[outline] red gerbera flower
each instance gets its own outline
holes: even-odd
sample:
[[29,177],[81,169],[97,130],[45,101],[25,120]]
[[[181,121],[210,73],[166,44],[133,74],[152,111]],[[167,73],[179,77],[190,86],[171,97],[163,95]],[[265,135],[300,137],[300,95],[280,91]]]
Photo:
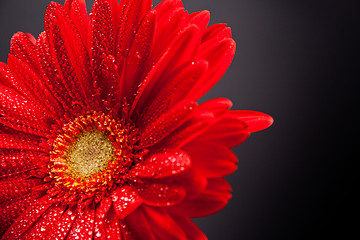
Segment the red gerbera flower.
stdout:
[[18,33],[12,38],[8,64],[0,63],[0,208],[1,212],[0,233],[4,239],[206,239],[205,235],[193,224],[190,218],[206,216],[222,209],[230,198],[230,187],[223,177],[236,169],[237,158],[229,149],[243,142],[251,133],[271,126],[272,118],[265,114],[249,111],[229,111],[232,102],[220,97],[197,106],[196,101],[208,91],[225,72],[233,58],[235,47],[230,30],[223,24],[208,26],[209,12],[203,11],[188,15],[180,0],[165,0],[153,9],[151,0],[97,0],[88,16],[84,0],[67,0],[64,6],[52,2],[46,11],[44,32],[36,39],[29,34]]

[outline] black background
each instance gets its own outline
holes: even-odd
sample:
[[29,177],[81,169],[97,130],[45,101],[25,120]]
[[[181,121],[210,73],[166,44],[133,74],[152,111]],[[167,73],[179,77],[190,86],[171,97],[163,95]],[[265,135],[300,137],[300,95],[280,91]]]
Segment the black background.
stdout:
[[[348,238],[353,234],[358,237],[359,215],[359,198],[355,196],[359,189],[358,181],[359,169],[357,165],[359,142],[357,134],[358,122],[356,111],[359,107],[355,95],[359,89],[356,83],[360,80],[358,72],[359,64],[359,5],[357,1],[251,0],[183,0],[186,9],[192,12],[206,9],[211,11],[211,23],[226,22],[232,29],[233,37],[237,43],[237,52],[231,67],[222,79],[202,100],[218,97],[226,97],[232,100],[234,104],[233,109],[241,109],[262,111],[273,116],[275,120],[274,125],[267,130],[254,134],[242,145],[233,149],[239,158],[239,166],[237,172],[227,178],[233,187],[233,197],[225,209],[209,217],[195,220],[210,239],[323,239],[329,237]],[[43,30],[43,19],[46,6],[51,1],[7,0],[0,0],[0,61],[6,62],[11,37],[16,31],[28,32],[36,36]],[[88,1],[89,8],[92,1]]]

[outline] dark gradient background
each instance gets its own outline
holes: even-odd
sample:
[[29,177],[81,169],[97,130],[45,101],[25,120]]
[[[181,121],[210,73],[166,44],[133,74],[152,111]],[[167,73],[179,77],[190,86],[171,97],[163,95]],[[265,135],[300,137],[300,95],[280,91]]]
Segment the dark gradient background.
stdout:
[[[183,0],[186,9],[192,12],[206,9],[211,11],[211,23],[226,22],[232,28],[233,36],[237,44],[237,53],[231,66],[220,82],[205,96],[203,100],[218,97],[226,97],[232,100],[234,104],[233,109],[241,109],[262,111],[274,116],[275,124],[267,130],[254,134],[242,145],[234,149],[239,159],[238,171],[227,178],[233,187],[233,196],[226,208],[214,215],[195,221],[210,239],[246,240],[277,239],[324,239],[328,237],[347,239],[354,233],[359,238],[359,197],[355,196],[359,190],[358,183],[359,169],[355,164],[360,157],[351,155],[360,144],[355,132],[358,127],[356,111],[359,107],[355,93],[360,89],[355,84],[359,79],[359,37],[359,5],[354,1],[254,0]],[[0,61],[6,61],[11,35],[18,31],[29,32],[36,36],[43,30],[43,19],[46,6],[50,1],[8,0],[0,0]]]

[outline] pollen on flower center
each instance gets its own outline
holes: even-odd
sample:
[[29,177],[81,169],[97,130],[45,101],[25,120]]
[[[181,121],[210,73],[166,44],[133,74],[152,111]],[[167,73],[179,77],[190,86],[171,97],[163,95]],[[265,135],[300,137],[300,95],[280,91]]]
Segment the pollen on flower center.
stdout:
[[93,112],[75,119],[64,125],[61,132],[52,143],[52,150],[50,156],[51,163],[49,164],[50,175],[55,181],[55,185],[60,188],[69,190],[72,192],[82,191],[87,192],[93,192],[100,189],[107,188],[111,188],[114,183],[119,183],[123,181],[122,176],[141,159],[136,146],[137,137],[136,132],[132,126],[120,120],[117,120],[103,113]]
[[108,162],[114,158],[114,148],[111,142],[108,137],[102,132],[95,130],[91,131],[86,131],[81,134],[77,139],[75,143],[71,146],[69,155],[68,156],[68,166],[73,174],[83,177],[89,177],[107,168]]

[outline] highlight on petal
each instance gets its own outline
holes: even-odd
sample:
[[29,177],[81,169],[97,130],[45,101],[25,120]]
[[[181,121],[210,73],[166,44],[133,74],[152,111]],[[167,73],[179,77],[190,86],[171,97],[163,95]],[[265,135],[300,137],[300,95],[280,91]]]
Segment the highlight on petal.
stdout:
[[131,187],[125,186],[126,187],[118,188],[113,191],[112,195],[111,195],[114,208],[118,218],[122,219],[124,218],[142,204],[143,201],[139,196]]
[[0,220],[0,239],[107,239],[142,240],[185,239],[202,240],[208,239],[189,218],[207,216],[222,209],[231,197],[231,189],[224,177],[237,169],[237,158],[230,149],[243,142],[251,133],[265,129],[274,122],[267,114],[252,111],[230,110],[232,102],[225,98],[216,98],[200,104],[196,102],[217,83],[229,66],[234,56],[236,45],[226,24],[209,25],[210,11],[187,12],[180,0],[164,0],[153,8],[150,0],[95,0],[92,8],[83,0],[66,0],[64,5],[53,2],[47,7],[44,24],[45,30],[35,39],[31,34],[18,32],[12,38],[7,63],[0,63]]
[[136,176],[144,178],[151,178],[149,177],[157,178],[161,178],[170,176],[178,174],[186,170],[190,166],[191,162],[190,158],[187,153],[181,150],[166,150],[163,152],[155,153],[145,158],[143,163],[138,165],[130,171],[130,175]]
[[258,112],[252,111],[238,110],[232,112],[230,117],[240,120],[245,123],[247,127],[246,130],[249,132],[256,132],[267,128],[273,124],[273,118],[270,116],[266,114]]

